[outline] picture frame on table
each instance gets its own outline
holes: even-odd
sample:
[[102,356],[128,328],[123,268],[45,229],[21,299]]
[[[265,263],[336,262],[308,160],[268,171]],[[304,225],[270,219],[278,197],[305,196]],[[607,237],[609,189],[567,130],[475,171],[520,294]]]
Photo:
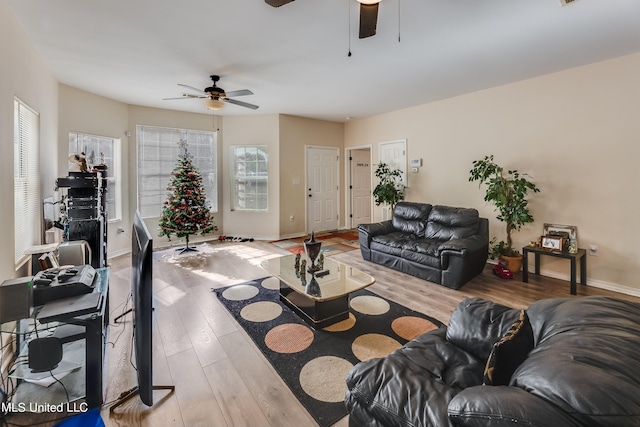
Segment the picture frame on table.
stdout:
[[577,248],[577,226],[557,224],[544,223],[542,236],[553,236],[562,237],[564,240],[563,244],[568,247],[573,242]]
[[565,238],[563,237],[551,235],[543,235],[541,241],[541,247],[554,251],[563,251]]

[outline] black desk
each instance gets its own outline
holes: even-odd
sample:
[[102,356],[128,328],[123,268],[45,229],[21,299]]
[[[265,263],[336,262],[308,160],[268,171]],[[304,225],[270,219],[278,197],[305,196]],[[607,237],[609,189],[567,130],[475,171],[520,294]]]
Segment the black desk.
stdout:
[[580,282],[582,285],[586,285],[586,249],[578,249],[577,253],[571,253],[564,251],[554,251],[543,248],[537,246],[533,247],[529,246],[525,246],[522,250],[523,254],[523,282],[528,283],[528,253],[531,252],[535,254],[535,274],[540,276],[540,255],[544,255],[567,259],[570,259],[570,291],[572,295],[576,295],[576,265],[577,261],[580,261]]
[[94,292],[102,295],[94,311],[90,313],[73,317],[73,313],[63,313],[54,318],[48,317],[46,322],[56,322],[81,326],[85,328],[84,337],[86,341],[85,346],[86,365],[85,378],[86,395],[85,400],[89,408],[101,406],[103,396],[103,370],[104,354],[109,311],[108,304],[108,294],[109,268],[96,268],[97,276]]

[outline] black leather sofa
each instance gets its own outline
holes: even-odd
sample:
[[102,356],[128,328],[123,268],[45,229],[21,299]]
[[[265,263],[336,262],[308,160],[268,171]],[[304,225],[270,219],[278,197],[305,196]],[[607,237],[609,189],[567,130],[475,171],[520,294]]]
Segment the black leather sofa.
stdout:
[[531,342],[529,348],[510,347],[490,369],[498,369],[500,363],[513,365],[502,385],[485,385],[489,355],[495,356],[496,341],[505,341],[505,335],[521,312],[478,298],[465,299],[455,310],[448,326],[422,335],[384,358],[374,359],[357,364],[348,375],[345,402],[350,415],[349,425],[378,427],[409,426],[534,426],[565,427],[588,426],[640,426],[640,304],[607,297],[592,297],[547,299],[533,303],[526,311]]
[[364,259],[450,288],[457,289],[474,277],[482,272],[488,257],[489,235],[488,219],[479,217],[478,211],[474,209],[432,205],[424,203],[400,202],[395,207],[392,219],[378,223],[358,225],[359,241],[362,255]]

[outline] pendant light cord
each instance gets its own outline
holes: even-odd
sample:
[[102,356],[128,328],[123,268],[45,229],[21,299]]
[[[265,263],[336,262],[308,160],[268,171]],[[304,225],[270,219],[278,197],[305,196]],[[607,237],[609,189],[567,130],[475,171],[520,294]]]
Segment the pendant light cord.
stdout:
[[401,40],[401,8],[400,6],[401,0],[398,0],[398,42],[402,41]]
[[352,57],[351,48],[351,13],[350,0],[347,0],[348,12],[348,57]]

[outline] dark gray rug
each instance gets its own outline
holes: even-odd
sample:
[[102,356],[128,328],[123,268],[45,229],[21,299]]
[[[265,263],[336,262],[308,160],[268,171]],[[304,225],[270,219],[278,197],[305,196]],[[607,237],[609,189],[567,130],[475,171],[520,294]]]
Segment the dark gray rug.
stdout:
[[279,279],[270,277],[214,290],[221,301],[252,339],[292,391],[321,427],[331,426],[347,414],[343,401],[346,390],[345,378],[350,369],[361,360],[384,356],[416,336],[443,325],[440,321],[395,303],[366,290],[355,292],[350,299],[351,315],[349,319],[322,330],[315,330],[309,326],[279,300]]

